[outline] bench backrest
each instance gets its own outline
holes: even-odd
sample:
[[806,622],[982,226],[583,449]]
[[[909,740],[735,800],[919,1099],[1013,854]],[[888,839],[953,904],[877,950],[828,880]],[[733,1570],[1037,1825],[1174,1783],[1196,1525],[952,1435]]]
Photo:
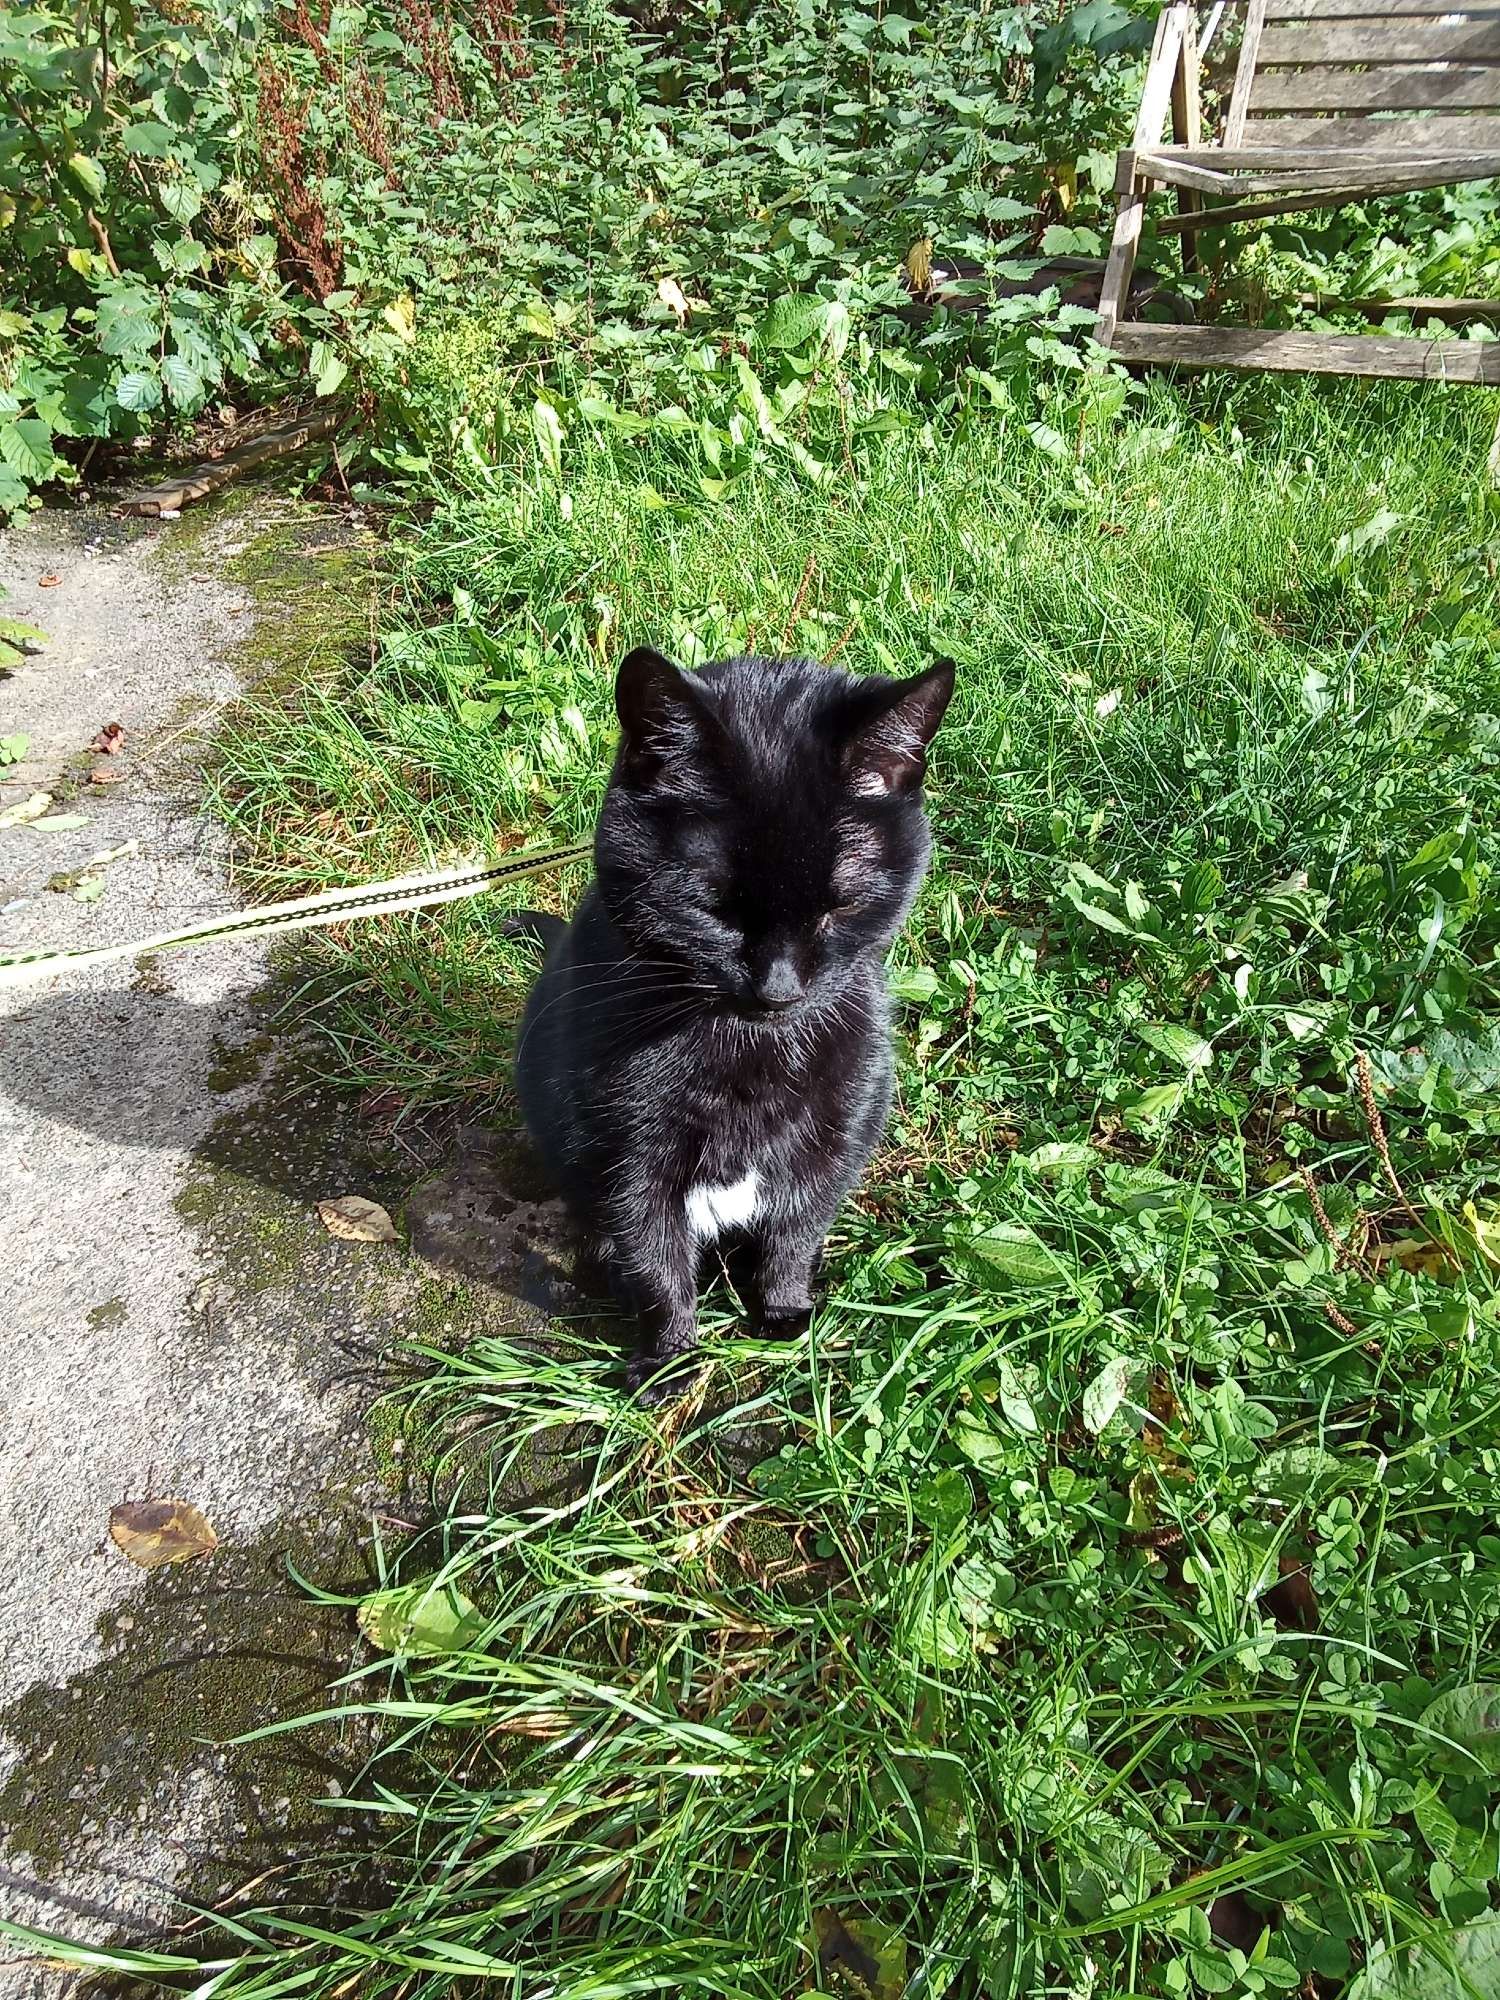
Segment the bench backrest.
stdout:
[[1227,146],[1354,147],[1388,155],[1466,154],[1500,150],[1500,106],[1500,0],[1482,0],[1471,6],[1449,0],[1249,0],[1223,11],[1243,18],[1239,52],[1225,78],[1233,77],[1220,135]]

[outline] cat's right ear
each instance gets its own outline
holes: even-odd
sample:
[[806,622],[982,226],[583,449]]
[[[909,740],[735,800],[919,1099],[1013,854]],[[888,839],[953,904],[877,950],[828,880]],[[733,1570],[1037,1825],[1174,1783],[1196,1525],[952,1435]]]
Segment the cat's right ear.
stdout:
[[701,713],[689,678],[663,655],[649,647],[637,647],[626,656],[618,671],[615,694],[617,715],[620,723],[622,760],[626,774],[637,782],[648,783],[676,756],[697,745]]

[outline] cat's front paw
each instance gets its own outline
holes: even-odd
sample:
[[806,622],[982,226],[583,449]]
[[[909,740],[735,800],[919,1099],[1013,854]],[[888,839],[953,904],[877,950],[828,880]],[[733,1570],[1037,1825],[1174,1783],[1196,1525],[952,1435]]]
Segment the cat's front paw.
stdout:
[[761,1311],[754,1318],[751,1329],[756,1337],[778,1341],[791,1341],[801,1338],[810,1328],[813,1307],[809,1306],[780,1311]]
[[694,1356],[679,1352],[663,1356],[654,1352],[634,1355],[627,1364],[627,1382],[636,1399],[643,1407],[652,1408],[679,1399],[692,1382],[695,1370]]

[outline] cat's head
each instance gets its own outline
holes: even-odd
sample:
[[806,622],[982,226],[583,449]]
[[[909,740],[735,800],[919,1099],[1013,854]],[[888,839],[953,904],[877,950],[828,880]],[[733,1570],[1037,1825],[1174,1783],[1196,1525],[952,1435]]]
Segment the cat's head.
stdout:
[[858,677],[802,659],[733,658],[688,675],[651,649],[636,649],[620,667],[615,694],[622,738],[596,837],[596,871],[605,906],[640,958],[685,966],[735,1013],[768,1019],[793,1015],[837,987],[840,973],[859,957],[883,952],[911,906],[930,856],[930,835],[922,803],[925,754],[951,698],[955,669],[946,661],[913,678]]

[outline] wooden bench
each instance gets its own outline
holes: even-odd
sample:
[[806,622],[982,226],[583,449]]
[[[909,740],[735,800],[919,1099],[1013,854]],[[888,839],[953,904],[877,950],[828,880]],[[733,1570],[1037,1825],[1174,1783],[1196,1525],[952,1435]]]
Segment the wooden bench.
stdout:
[[[1500,342],[1158,324],[1130,320],[1125,314],[1147,198],[1158,187],[1176,190],[1178,213],[1158,220],[1157,231],[1180,235],[1185,269],[1196,267],[1196,235],[1201,228],[1500,176],[1500,20],[1500,0],[1248,0],[1221,0],[1200,18],[1191,0],[1170,0],[1159,16],[1131,146],[1118,159],[1116,224],[1101,289],[1097,339],[1126,361],[1500,383]],[[1214,135],[1204,137],[1205,55],[1239,30],[1237,54],[1223,72],[1225,92]],[[1473,320],[1500,314],[1500,302],[1451,301],[1448,316]],[[1402,310],[1402,301],[1358,301],[1371,316]]]

